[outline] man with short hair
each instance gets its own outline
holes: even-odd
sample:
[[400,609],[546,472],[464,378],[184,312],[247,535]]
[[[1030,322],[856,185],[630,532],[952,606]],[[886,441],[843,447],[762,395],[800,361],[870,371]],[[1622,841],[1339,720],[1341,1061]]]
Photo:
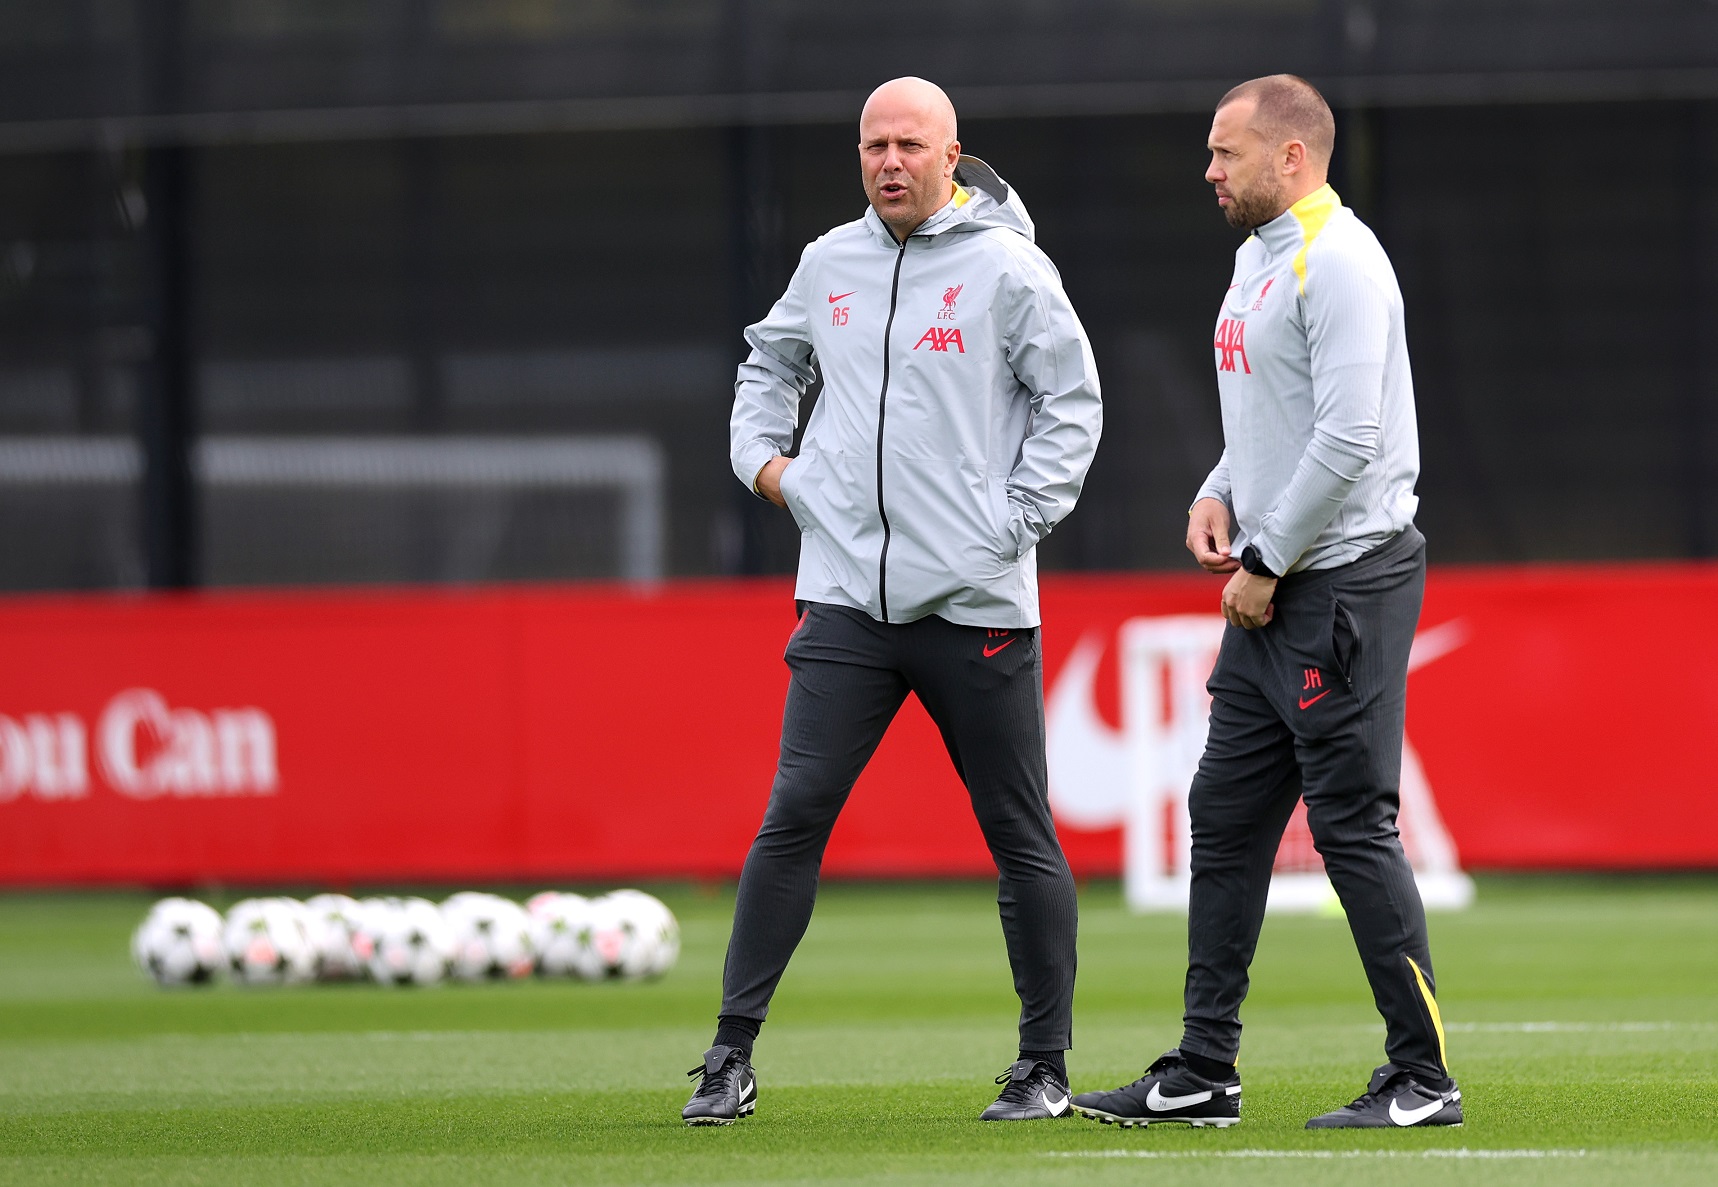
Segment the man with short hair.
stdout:
[[1449,1076],[1422,905],[1396,826],[1408,659],[1424,587],[1424,540],[1413,525],[1419,452],[1402,299],[1391,265],[1377,240],[1325,183],[1335,124],[1323,97],[1304,79],[1279,74],[1240,85],[1226,95],[1215,112],[1207,177],[1231,226],[1252,232],[1240,249],[1213,340],[1226,448],[1190,511],[1187,546],[1209,572],[1232,574],[1220,600],[1227,627],[1208,687],[1212,698],[1208,742],[1188,799],[1193,833],[1184,1038],[1131,1085],[1074,1098],[1085,1116],[1130,1126],[1170,1120],[1225,1127],[1240,1120],[1239,1019],[1280,838],[1297,801],[1304,798],[1313,839],[1346,914],[1386,1030],[1387,1059],[1355,1102],[1310,1120],[1308,1128],[1456,1125],[1462,1122],[1461,1094]]
[[[983,162],[961,155],[953,106],[937,86],[909,77],[877,88],[860,119],[860,162],[870,210],[808,246],[783,298],[745,334],[753,350],[739,371],[730,434],[734,473],[760,496],[789,510],[803,533],[796,597],[802,612],[784,656],[791,672],[778,767],[766,815],[741,873],[718,1027],[682,1116],[690,1125],[725,1125],[754,1111],[758,1084],[749,1058],[772,995],[810,919],[824,847],[846,797],[909,692],[916,695],[939,728],[998,868],[998,903],[1020,1009],[1018,1059],[997,1082],[1005,1085],[983,1120],[1022,1120],[1070,1115],[1064,1052],[1070,1047],[1076,928],[1075,890],[1048,808],[1035,547],[1074,506],[1100,435],[1099,380],[1085,334],[1016,194]],[[786,457],[814,366],[824,382],[796,459]]]

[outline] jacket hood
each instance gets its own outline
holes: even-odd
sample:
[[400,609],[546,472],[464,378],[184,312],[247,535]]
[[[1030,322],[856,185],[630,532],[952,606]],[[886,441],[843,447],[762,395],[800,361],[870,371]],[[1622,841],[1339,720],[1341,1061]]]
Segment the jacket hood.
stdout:
[[[1019,196],[987,163],[973,156],[963,155],[958,160],[953,176],[954,181],[974,196],[960,206],[946,205],[914,232],[915,237],[993,229],[1005,229],[1021,235],[1029,242],[1035,242],[1035,226]],[[892,234],[873,208],[868,207],[865,217],[868,226],[892,246],[895,242]]]

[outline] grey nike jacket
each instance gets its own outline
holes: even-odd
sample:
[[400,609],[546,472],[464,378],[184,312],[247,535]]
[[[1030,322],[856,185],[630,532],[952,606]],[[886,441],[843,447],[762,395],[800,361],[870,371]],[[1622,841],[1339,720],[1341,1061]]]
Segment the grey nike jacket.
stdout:
[[790,449],[800,400],[820,369],[824,383],[797,455],[782,475],[782,495],[803,535],[796,598],[860,609],[881,622],[909,622],[933,613],[957,624],[1013,629],[1040,625],[1034,548],[1074,507],[1099,439],[1102,413],[1098,377],[1089,343],[1052,263],[1034,243],[1033,223],[1017,196],[985,163],[967,156],[957,165],[955,198],[900,244],[873,210],[809,244],[786,291],[765,318],[745,331],[752,352],[739,369],[730,430],[733,471],[749,489],[762,466]]

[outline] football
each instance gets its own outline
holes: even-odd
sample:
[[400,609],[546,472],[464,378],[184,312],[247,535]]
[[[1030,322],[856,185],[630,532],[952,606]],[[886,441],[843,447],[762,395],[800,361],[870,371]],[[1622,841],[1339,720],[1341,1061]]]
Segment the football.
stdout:
[[363,900],[361,933],[370,949],[368,964],[371,976],[382,985],[433,985],[444,979],[454,955],[453,933],[436,904],[421,898],[389,898]]
[[593,900],[589,903],[585,932],[574,959],[575,973],[584,980],[631,979],[645,976],[653,963],[655,955],[648,928],[641,930],[637,904],[626,897],[618,898],[611,894]]
[[163,986],[208,984],[225,962],[222,916],[202,902],[176,897],[161,900],[154,905],[132,936],[132,954],[137,965]]
[[588,946],[590,903],[583,895],[544,891],[529,900],[529,917],[538,972],[544,976],[557,977],[580,976],[580,965],[589,961],[582,954]]
[[452,976],[465,981],[500,980],[528,976],[536,966],[529,915],[517,903],[496,895],[479,892],[460,892],[442,903],[441,911],[449,926],[453,943]]
[[345,895],[328,893],[314,896],[302,903],[302,916],[315,955],[317,980],[342,981],[360,979],[368,975],[369,943],[360,926],[361,908],[357,901]]
[[679,955],[680,937],[677,920],[667,906],[654,896],[635,889],[622,889],[605,896],[606,900],[618,906],[631,927],[634,938],[629,967],[621,975],[653,977],[663,975],[673,967]]
[[241,901],[228,910],[224,926],[223,941],[229,972],[237,983],[256,986],[294,984],[310,980],[315,972],[315,955],[304,922],[302,905],[287,898],[256,898]]

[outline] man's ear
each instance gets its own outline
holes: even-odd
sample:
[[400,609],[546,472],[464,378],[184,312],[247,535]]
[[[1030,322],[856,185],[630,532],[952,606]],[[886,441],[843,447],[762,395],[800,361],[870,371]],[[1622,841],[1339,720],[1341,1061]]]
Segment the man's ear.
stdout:
[[1285,175],[1295,175],[1305,167],[1307,160],[1307,152],[1305,144],[1298,140],[1292,140],[1282,147],[1283,161],[1282,170]]

